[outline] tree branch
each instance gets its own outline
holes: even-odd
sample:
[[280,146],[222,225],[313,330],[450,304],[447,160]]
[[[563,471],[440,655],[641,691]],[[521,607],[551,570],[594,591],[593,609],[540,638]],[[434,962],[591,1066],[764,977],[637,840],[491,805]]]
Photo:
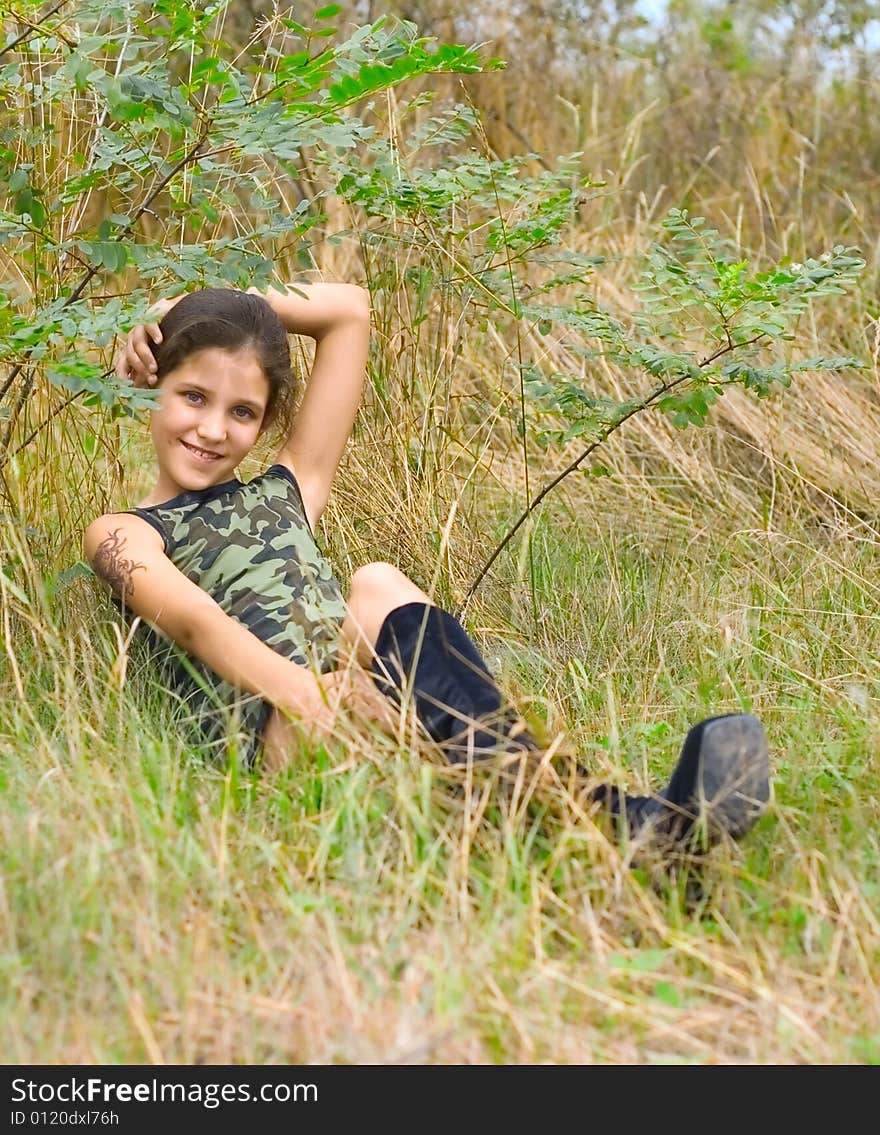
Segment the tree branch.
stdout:
[[[14,40],[4,45],[0,50],[0,59],[5,54],[13,50],[29,37],[34,32],[39,30],[40,26],[60,10],[69,0],[59,0],[59,2],[48,12],[38,20],[36,24],[31,24],[25,21],[23,17],[17,16],[22,22],[28,23],[26,30]],[[56,31],[59,39],[66,43],[68,47],[76,46]]]
[[[673,381],[659,385],[644,399],[634,406],[592,443],[558,475],[545,485],[529,504],[481,568],[466,594],[460,610],[465,609],[501,552],[505,549],[522,526],[549,493],[574,471],[600,446],[631,417],[647,408],[664,395],[687,380],[690,375],[683,375]],[[764,337],[764,333],[760,333],[751,339],[742,343],[726,343],[698,363],[699,368],[705,368],[730,351],[751,345]]]

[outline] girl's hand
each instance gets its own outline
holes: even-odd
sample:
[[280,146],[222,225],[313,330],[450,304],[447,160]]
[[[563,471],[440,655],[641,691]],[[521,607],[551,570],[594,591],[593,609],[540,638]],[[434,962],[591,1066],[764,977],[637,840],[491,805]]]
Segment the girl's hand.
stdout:
[[334,716],[341,709],[355,720],[375,725],[390,735],[395,735],[399,722],[400,710],[380,692],[370,674],[361,665],[348,663],[338,670],[321,675],[319,680],[328,698]]
[[267,770],[273,772],[285,767],[301,745],[303,736],[315,741],[333,742],[339,735],[337,721],[339,716],[345,716],[359,722],[372,724],[390,736],[396,736],[400,721],[398,708],[380,692],[366,670],[357,665],[347,665],[339,670],[321,675],[310,683],[297,682],[298,692],[296,699],[284,710],[277,709],[271,714],[264,733],[264,764]]
[[118,378],[130,380],[136,387],[152,387],[157,383],[156,363],[149,345],[149,339],[158,345],[162,340],[159,322],[181,297],[159,300],[150,310],[155,322],[137,325],[128,333],[125,343],[116,358],[115,371]]

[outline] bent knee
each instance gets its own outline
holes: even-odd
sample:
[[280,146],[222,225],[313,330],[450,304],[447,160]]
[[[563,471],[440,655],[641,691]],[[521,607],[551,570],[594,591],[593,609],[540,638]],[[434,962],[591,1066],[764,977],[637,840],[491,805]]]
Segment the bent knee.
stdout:
[[401,571],[392,564],[384,562],[372,562],[358,568],[351,577],[351,598],[385,597],[390,598],[397,596],[401,602],[418,601],[429,602],[427,595]]
[[351,591],[383,591],[391,587],[398,586],[402,583],[409,584],[409,580],[400,570],[390,563],[382,562],[372,562],[362,566],[355,570],[351,578]]
[[412,602],[430,603],[428,596],[399,569],[388,563],[376,562],[364,565],[352,574],[348,604],[349,610],[342,628],[343,638],[356,646],[359,660],[367,667],[372,663],[373,649],[385,619],[392,610]]

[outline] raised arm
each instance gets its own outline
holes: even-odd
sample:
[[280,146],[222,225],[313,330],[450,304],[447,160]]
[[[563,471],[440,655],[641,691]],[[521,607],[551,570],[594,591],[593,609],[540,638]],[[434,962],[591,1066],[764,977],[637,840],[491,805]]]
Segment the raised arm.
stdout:
[[290,433],[276,459],[293,471],[300,486],[307,516],[313,528],[325,508],[340,459],[350,436],[362,396],[369,342],[370,322],[369,296],[366,290],[355,285],[338,283],[319,283],[308,285],[294,285],[286,293],[274,288],[263,294],[281,319],[288,333],[310,336],[316,343],[314,360],[304,393]]
[[100,517],[89,525],[84,536],[84,550],[95,571],[130,609],[161,630],[188,653],[198,658],[221,678],[244,691],[262,696],[282,711],[299,719],[305,728],[328,726],[331,717],[318,680],[307,668],[279,655],[225,611],[204,591],[179,571],[165,555],[160,535],[141,518],[127,514],[109,515]]

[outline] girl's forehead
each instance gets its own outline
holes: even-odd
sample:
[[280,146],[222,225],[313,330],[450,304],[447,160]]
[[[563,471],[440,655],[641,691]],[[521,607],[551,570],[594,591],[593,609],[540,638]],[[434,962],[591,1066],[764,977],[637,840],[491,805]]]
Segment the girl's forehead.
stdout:
[[172,373],[178,373],[182,379],[195,379],[213,385],[218,385],[230,378],[258,387],[263,387],[267,393],[270,385],[258,356],[253,350],[243,349],[234,351],[224,348],[209,348],[201,349],[186,357]]
[[228,365],[258,370],[262,375],[262,367],[258,353],[252,347],[243,347],[235,349],[225,347],[205,346],[194,350],[183,358],[181,365],[196,365],[207,364],[215,366],[219,364]]

